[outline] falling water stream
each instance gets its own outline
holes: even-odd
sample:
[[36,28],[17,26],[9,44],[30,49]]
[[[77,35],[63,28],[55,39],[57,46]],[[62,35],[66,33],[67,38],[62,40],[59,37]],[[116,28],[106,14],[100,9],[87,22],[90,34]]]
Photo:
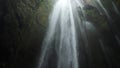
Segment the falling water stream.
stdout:
[[[88,45],[88,41],[87,36],[86,29],[91,29],[95,31],[96,31],[96,27],[92,24],[90,22],[86,21],[84,9],[83,11],[84,4],[82,3],[85,1],[81,0],[58,0],[55,4],[49,18],[49,25],[47,33],[45,38],[43,44],[41,52],[40,62],[38,68],[78,68],[80,67],[79,60],[78,62],[80,56],[78,52],[78,45],[81,45],[77,43],[79,42],[78,40],[79,34],[80,32],[81,36],[80,38],[82,38],[85,46],[86,48]],[[100,0],[95,1],[100,5],[101,9],[102,7],[104,12],[107,16],[108,17],[110,17],[107,10],[105,8],[100,1]],[[119,12],[113,3],[115,10],[119,15]],[[102,43],[102,42],[103,41],[99,42]],[[118,39],[119,41],[119,38]]]

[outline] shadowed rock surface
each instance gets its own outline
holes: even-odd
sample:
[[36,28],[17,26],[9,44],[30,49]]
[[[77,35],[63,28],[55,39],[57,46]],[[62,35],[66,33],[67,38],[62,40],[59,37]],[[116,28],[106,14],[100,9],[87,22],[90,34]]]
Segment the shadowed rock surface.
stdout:
[[[43,4],[42,1],[36,0],[4,0],[0,0],[0,68],[33,68],[35,64],[36,64],[38,60],[37,56],[40,50],[40,46],[46,30],[46,25],[48,14],[49,8],[45,8],[49,6],[47,5],[44,8],[42,4]],[[46,4],[49,3],[47,2],[50,0],[46,1]],[[36,59],[37,57],[37,61]]]

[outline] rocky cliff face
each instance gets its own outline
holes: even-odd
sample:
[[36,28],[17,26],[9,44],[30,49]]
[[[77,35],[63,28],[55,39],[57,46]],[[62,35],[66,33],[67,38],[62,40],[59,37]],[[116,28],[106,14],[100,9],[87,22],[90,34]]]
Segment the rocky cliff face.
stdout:
[[[47,19],[48,15],[50,9],[49,0],[46,0],[45,2],[42,0],[0,0],[0,51],[1,55],[0,60],[0,67],[5,68],[22,68],[20,67],[27,68],[31,68],[33,67],[35,63],[33,62],[37,62],[36,57],[40,50],[39,51],[41,43],[45,34],[47,23],[46,25],[48,18]],[[31,64],[33,65],[30,65]]]

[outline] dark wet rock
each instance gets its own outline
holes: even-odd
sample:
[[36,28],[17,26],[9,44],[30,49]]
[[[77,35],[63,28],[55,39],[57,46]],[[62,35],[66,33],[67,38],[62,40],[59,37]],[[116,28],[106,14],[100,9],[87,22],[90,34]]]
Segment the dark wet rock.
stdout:
[[[94,68],[96,65],[98,68],[101,67],[99,68],[103,67],[108,68],[112,67],[119,68],[120,66],[118,63],[120,62],[118,57],[119,56],[120,58],[120,56],[119,51],[120,53],[119,46],[119,45],[115,38],[116,37],[114,37],[117,32],[115,30],[114,31],[112,26],[110,26],[109,22],[111,23],[107,18],[105,14],[101,15],[99,11],[93,6],[89,5],[85,5],[84,9],[86,14],[87,21],[88,21],[93,25],[94,25],[97,31],[98,32],[93,31],[93,33],[91,29],[88,29],[86,30],[87,34],[87,38],[89,46],[88,47],[86,50],[87,52],[86,51],[88,57],[84,57],[84,59],[81,60],[87,60],[85,58],[89,58],[87,59],[88,61],[89,62],[86,61],[86,63],[88,63],[88,67]],[[110,16],[115,18],[112,18],[114,21],[113,23],[115,23],[111,25],[117,24],[116,23],[115,21],[117,21],[116,19],[119,18],[120,20],[119,16],[115,16],[115,13],[113,12],[112,11]],[[96,40],[98,39],[100,40],[101,38],[103,42],[104,41],[105,44],[102,46],[101,47],[101,43]],[[120,29],[116,27],[118,30]],[[84,61],[83,65],[84,67],[84,63],[85,63]],[[81,50],[83,51],[85,50],[82,50],[82,47]],[[114,55],[119,55],[117,56],[116,56]],[[106,57],[109,56],[111,57]],[[118,26],[120,26],[119,24]],[[87,28],[86,26],[85,28]],[[82,61],[81,62],[82,64]]]
[[89,5],[85,5],[84,9],[86,14],[86,20],[90,22],[92,22],[93,25],[97,27],[96,28],[100,29],[101,30],[108,30],[108,26],[107,22],[108,22],[105,16],[106,15],[101,15],[101,14],[100,10],[99,12],[97,8],[88,4]]
[[[0,55],[1,53],[0,60],[0,68],[2,65],[2,68],[33,68],[35,64],[36,62],[37,64],[38,58],[35,56],[39,56],[40,48],[41,45],[46,31],[48,12],[49,12],[47,7],[50,7],[48,6],[44,7],[44,2],[43,4],[42,0],[0,0]],[[46,2],[47,4],[47,1]]]

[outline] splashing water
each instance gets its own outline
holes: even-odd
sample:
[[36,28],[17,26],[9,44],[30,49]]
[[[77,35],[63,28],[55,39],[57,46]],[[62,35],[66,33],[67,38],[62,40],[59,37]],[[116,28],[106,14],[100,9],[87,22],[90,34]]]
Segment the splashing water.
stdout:
[[[78,42],[78,35],[76,34],[80,33],[81,35],[80,39],[81,38],[82,38],[84,43],[85,47],[88,47],[88,40],[87,36],[86,29],[91,29],[91,28],[96,30],[95,26],[91,24],[92,23],[86,21],[85,14],[84,9],[83,11],[84,3],[83,5],[83,0],[58,0],[55,5],[54,4],[53,10],[50,16],[49,23],[49,27],[47,33],[47,34],[44,40],[41,54],[40,63],[38,67],[39,68],[79,68],[80,66],[78,60],[78,48],[77,50]],[[108,12],[102,4],[100,0],[97,0],[97,2],[100,6],[108,18],[108,20],[110,16],[109,16]],[[113,4],[116,11],[118,14],[118,10],[116,8],[114,4]],[[89,54],[88,52],[87,54]],[[80,13],[82,14],[79,14]],[[104,49],[104,46],[103,47]]]

